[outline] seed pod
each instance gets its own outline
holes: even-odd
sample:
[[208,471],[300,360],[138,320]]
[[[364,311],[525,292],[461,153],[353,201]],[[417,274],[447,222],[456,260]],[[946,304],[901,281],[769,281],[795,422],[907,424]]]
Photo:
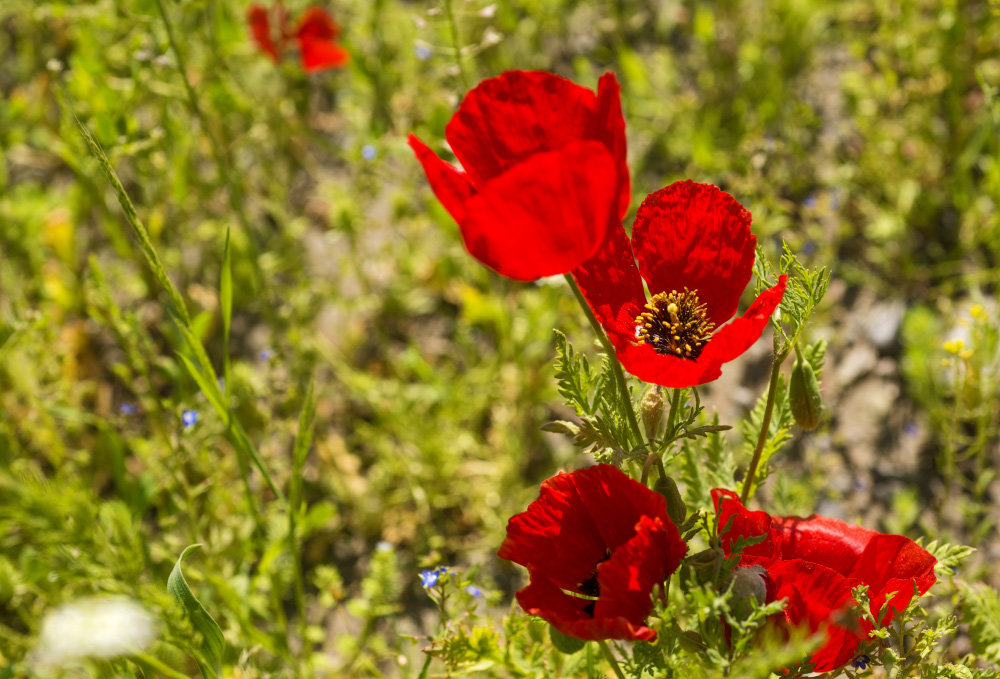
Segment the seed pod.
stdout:
[[641,402],[640,411],[647,435],[649,439],[655,438],[658,432],[666,404],[666,400],[662,387],[656,386],[648,391],[643,398]]
[[678,527],[682,525],[686,516],[687,510],[676,484],[672,478],[667,477],[665,478],[660,478],[655,485],[655,490],[665,497],[667,505],[667,509],[668,515],[671,519]]
[[817,427],[823,412],[823,404],[818,382],[810,362],[796,361],[791,374],[789,393],[790,402],[792,413],[797,423],[805,430],[812,430]]

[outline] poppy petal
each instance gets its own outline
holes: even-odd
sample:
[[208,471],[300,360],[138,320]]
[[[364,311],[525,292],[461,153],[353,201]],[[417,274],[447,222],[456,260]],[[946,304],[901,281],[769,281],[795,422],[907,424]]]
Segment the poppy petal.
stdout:
[[257,4],[251,4],[247,11],[247,21],[250,27],[254,39],[257,44],[259,49],[275,62],[279,61],[279,55],[276,47],[271,37],[269,15],[267,9]]
[[[459,161],[476,186],[503,173],[538,153],[555,150],[577,140],[585,139],[596,109],[596,98],[593,92],[564,78],[545,72],[514,70],[483,81],[465,95],[458,109],[446,127],[445,136]],[[617,183],[612,176],[612,186]]]
[[855,562],[852,574],[868,584],[872,615],[877,616],[889,593],[895,592],[881,624],[888,624],[895,614],[905,609],[912,598],[915,584],[919,593],[924,594],[936,581],[934,570],[937,561],[929,552],[904,536],[888,534],[877,534],[870,539],[861,555]]
[[422,166],[433,191],[435,195],[445,208],[459,224],[463,221],[466,214],[465,203],[475,194],[475,190],[469,182],[465,173],[441,159],[426,145],[414,135],[410,134],[408,138],[408,142]]
[[544,576],[565,589],[577,589],[579,583],[590,577],[595,564],[606,557],[607,547],[590,511],[581,499],[577,486],[585,476],[582,470],[573,474],[561,473],[541,483],[539,498],[530,504],[527,510],[511,518],[507,526],[507,536],[497,553],[501,558],[512,561]]
[[651,294],[689,289],[697,292],[702,302],[707,303],[709,319],[718,326],[728,320],[736,311],[740,297],[750,279],[755,255],[756,238],[750,233],[751,215],[734,198],[716,187],[687,180],[674,183],[647,196],[638,210],[632,232],[633,247],[643,278],[647,281]]
[[319,7],[311,7],[301,14],[299,20],[296,35],[299,39],[334,40],[339,34],[339,29],[336,23],[326,10]]
[[300,56],[303,70],[307,73],[315,73],[329,68],[340,67],[350,62],[350,54],[346,49],[335,43],[328,40],[299,37]]
[[734,544],[740,537],[747,538],[768,535],[769,539],[745,548],[742,553],[743,557],[753,556],[769,558],[777,556],[777,547],[780,543],[780,535],[776,540],[772,533],[772,517],[764,511],[751,511],[743,505],[738,494],[728,489],[713,489],[711,494],[718,518],[720,538],[727,554],[731,553]]
[[[598,579],[601,595],[595,607],[595,617],[622,617],[637,625],[641,624],[650,611],[650,594],[655,586],[662,585],[670,574],[676,570],[687,551],[687,546],[682,540],[676,526],[671,522],[666,522],[644,514],[635,526],[635,535],[623,545],[613,552],[611,558],[598,566]],[[648,640],[654,640],[656,632]]]
[[635,320],[646,301],[642,281],[635,263],[628,237],[621,225],[617,223],[609,227],[606,239],[596,253],[573,271],[573,276],[596,317],[608,334],[617,351],[621,352],[633,342],[635,337]]
[[780,535],[781,557],[785,559],[803,559],[810,562],[821,563],[846,577],[854,575],[857,562],[871,540],[880,534],[875,531],[839,520],[814,514],[806,518],[796,517],[773,517],[772,530]]
[[526,281],[572,271],[593,254],[605,239],[614,207],[615,167],[613,158],[603,145],[592,141],[573,142],[557,151],[540,153],[480,186],[480,191],[465,203],[465,218],[458,221],[467,250],[480,261],[505,276]]
[[618,163],[619,187],[618,218],[623,219],[628,210],[631,197],[630,177],[627,162],[627,149],[624,118],[621,105],[620,86],[614,73],[608,72],[603,75],[598,82],[597,104],[597,114],[589,137],[603,141],[610,150]]
[[594,601],[570,596],[561,591],[557,585],[533,573],[530,585],[517,592],[516,597],[520,606],[528,613],[543,618],[565,635],[584,640],[624,639],[629,640],[654,640],[657,632],[641,624],[634,624],[623,617],[590,616],[585,609]]
[[751,306],[738,318],[733,320],[716,331],[708,341],[698,359],[699,363],[703,362],[720,366],[744,353],[759,339],[772,314],[782,300],[788,277],[782,273],[776,285],[762,292]]

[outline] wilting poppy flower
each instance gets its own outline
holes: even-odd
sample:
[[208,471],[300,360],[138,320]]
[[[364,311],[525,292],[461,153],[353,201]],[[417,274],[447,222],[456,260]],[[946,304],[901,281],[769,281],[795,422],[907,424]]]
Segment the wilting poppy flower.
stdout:
[[506,276],[522,281],[569,272],[595,253],[611,229],[618,228],[628,206],[630,191],[619,84],[611,72],[599,80],[597,94],[568,80],[547,72],[510,71],[483,81],[466,95],[445,130],[445,137],[463,169],[445,162],[413,134],[408,139],[438,199],[459,225],[466,249],[484,264]]
[[339,34],[338,26],[329,14],[320,7],[312,7],[303,12],[294,31],[291,29],[287,13],[281,5],[276,5],[273,11],[277,17],[276,35],[271,26],[271,13],[261,5],[253,4],[248,8],[247,19],[254,38],[261,50],[277,63],[281,55],[294,41],[297,45],[303,70],[308,73],[345,65],[350,61],[350,54],[334,41]]
[[813,671],[824,672],[841,668],[857,656],[860,644],[873,628],[867,620],[850,618],[848,608],[856,604],[851,593],[852,588],[867,584],[871,613],[876,619],[889,594],[894,593],[880,622],[885,626],[911,602],[915,588],[922,595],[937,581],[934,572],[936,558],[905,536],[880,533],[835,519],[815,515],[805,518],[771,516],[764,512],[747,510],[733,491],[717,489],[711,492],[719,520],[723,548],[727,556],[737,539],[766,535],[765,541],[748,547],[742,552],[739,567],[763,567],[769,600],[787,599],[783,615],[787,625],[806,628],[813,633],[825,630],[826,640],[810,659]]
[[[782,274],[777,285],[763,292],[742,316],[724,325],[736,312],[740,296],[752,276],[756,239],[750,232],[751,216],[733,197],[714,186],[687,181],[677,182],[646,196],[636,215],[630,240],[621,226],[613,228],[597,254],[573,272],[584,295],[609,336],[624,367],[642,380],[677,389],[709,382],[720,376],[722,364],[740,356],[757,340],[785,292],[786,276]],[[643,287],[644,278],[652,296],[647,300]]]
[[663,584],[676,569],[688,549],[668,515],[664,498],[610,465],[600,465],[570,473],[561,473],[542,483],[539,498],[524,512],[509,519],[506,538],[498,553],[500,557],[524,566],[529,570],[530,584],[515,595],[526,612],[544,618],[563,634],[585,640],[619,639],[654,640],[657,632],[643,624],[652,607],[651,596],[654,587]]

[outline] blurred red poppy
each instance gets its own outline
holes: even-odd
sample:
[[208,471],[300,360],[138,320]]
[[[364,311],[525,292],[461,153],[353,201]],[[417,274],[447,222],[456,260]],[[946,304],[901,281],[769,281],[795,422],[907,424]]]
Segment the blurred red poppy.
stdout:
[[[247,19],[251,32],[261,51],[277,63],[283,53],[294,41],[297,45],[303,70],[308,73],[345,65],[350,61],[350,53],[335,42],[340,30],[332,18],[323,8],[313,7],[303,12],[294,31],[290,27],[288,16],[283,6],[276,4],[271,12],[259,5],[253,3],[247,11]],[[272,12],[277,20],[276,32],[271,25]]]
[[749,511],[742,504],[737,493],[717,488],[711,493],[719,517],[720,537],[727,556],[738,539],[766,535],[766,540],[742,550],[739,567],[759,566],[764,568],[769,601],[785,599],[784,620],[790,626],[807,628],[813,633],[825,630],[826,640],[810,659],[813,672],[827,672],[843,667],[857,655],[860,643],[868,638],[872,625],[864,619],[844,617],[848,608],[856,604],[851,593],[852,588],[867,584],[871,613],[876,619],[889,594],[893,594],[879,623],[886,625],[911,602],[915,588],[922,596],[936,582],[934,557],[910,539],[900,535],[884,534],[823,516],[797,517],[775,517],[761,511]]
[[571,271],[596,252],[611,229],[619,227],[631,197],[619,84],[611,72],[599,80],[597,94],[554,74],[543,72],[510,71],[484,81],[467,94],[445,129],[445,137],[463,169],[447,164],[413,134],[408,139],[438,199],[459,225],[466,249],[478,260],[505,276],[524,281]]
[[[647,196],[639,208],[630,239],[620,225],[612,229],[599,252],[573,272],[584,295],[609,336],[624,367],[642,380],[674,388],[700,385],[720,377],[722,364],[740,356],[757,340],[785,292],[786,276],[782,274],[776,286],[764,291],[742,316],[719,328],[736,313],[740,296],[752,276],[756,239],[750,232],[751,216],[735,199],[715,186],[686,181],[677,182]],[[647,300],[642,279],[647,283],[652,297]]]
[[664,498],[610,465],[600,465],[570,473],[561,473],[542,483],[539,498],[524,511],[509,520],[506,538],[498,553],[500,557],[524,566],[529,570],[530,584],[515,595],[523,610],[546,620],[563,634],[585,640],[620,639],[654,641],[657,632],[644,624],[652,606],[651,597],[654,586],[662,585],[677,568],[687,549],[674,523],[669,519]]

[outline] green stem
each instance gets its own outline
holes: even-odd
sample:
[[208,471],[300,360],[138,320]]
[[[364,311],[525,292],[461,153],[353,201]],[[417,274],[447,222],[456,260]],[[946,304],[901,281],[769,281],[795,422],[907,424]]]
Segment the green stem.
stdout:
[[229,160],[221,144],[212,130],[202,109],[196,92],[188,79],[185,59],[176,41],[172,24],[162,0],[155,0],[167,33],[168,41],[177,61],[177,68],[184,86],[190,108],[199,121],[205,134],[209,141],[213,156],[222,179],[226,186],[231,205],[254,251],[254,255],[251,258],[258,283],[263,284],[264,278],[259,266],[257,254],[260,250],[250,226],[250,222],[245,210],[243,194],[231,171]]
[[131,657],[132,661],[145,669],[153,668],[159,673],[172,679],[187,679],[188,676],[168,666],[155,657],[145,653],[138,653]]
[[452,41],[455,52],[455,58],[463,88],[466,92],[470,89],[469,82],[462,59],[461,48],[457,24],[452,5],[452,0],[444,0],[444,5]]
[[773,409],[781,365],[787,356],[787,352],[775,355],[772,367],[765,409],[757,442],[744,483],[741,494],[741,502],[745,505],[748,501],[750,492],[753,482],[768,435]]
[[611,651],[606,641],[602,640],[597,642],[598,643],[604,655],[618,679],[626,679],[619,665],[617,660]]
[[601,324],[600,324],[571,274],[564,275],[572,291],[609,358],[618,385],[627,402],[623,404],[627,420],[638,444],[642,445],[646,443],[644,436],[638,422],[621,365],[616,352]]

